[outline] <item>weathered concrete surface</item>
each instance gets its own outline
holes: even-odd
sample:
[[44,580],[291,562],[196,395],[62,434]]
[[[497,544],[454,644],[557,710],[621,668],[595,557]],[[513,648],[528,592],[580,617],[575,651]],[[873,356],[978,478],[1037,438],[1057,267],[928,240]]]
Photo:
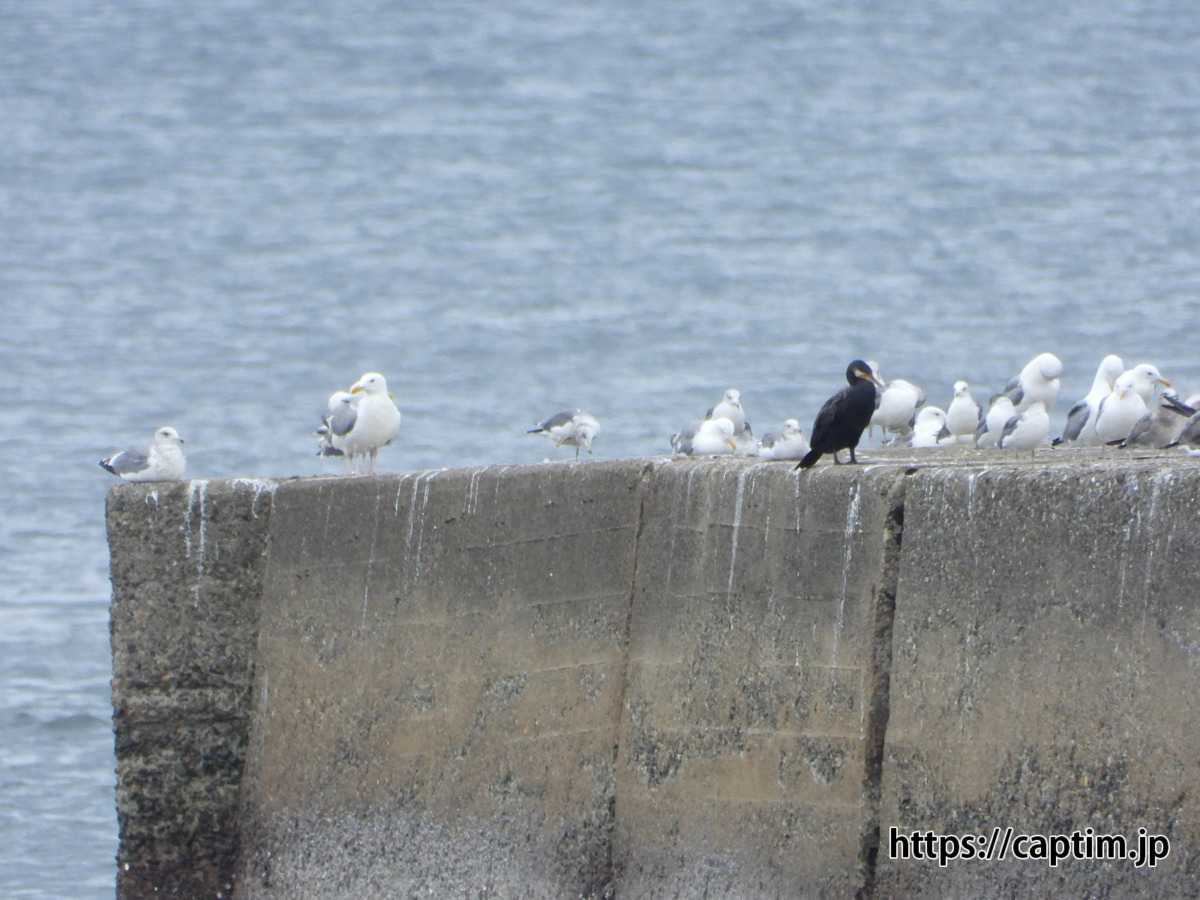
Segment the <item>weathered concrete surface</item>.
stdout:
[[284,485],[276,493],[269,578],[264,596],[252,755],[246,786],[247,860],[238,896],[300,898],[478,895],[538,898],[602,895],[610,879],[615,751],[640,504],[642,463],[591,463],[450,471],[376,478],[311,480]]
[[800,477],[786,464],[699,460],[657,466],[647,490],[635,588],[617,791],[617,895],[629,897],[851,897],[864,882],[866,845],[872,844],[876,797],[863,793],[870,770],[876,783],[882,724],[871,700],[887,664],[876,656],[877,629],[891,621],[890,566],[894,568],[905,468],[823,468]]
[[[909,484],[895,626],[890,717],[886,742],[877,897],[1195,897],[1200,879],[1200,758],[1196,704],[1200,671],[1200,466],[1160,459],[1144,462],[918,471]],[[1053,869],[1044,861],[953,861],[947,864],[889,859],[888,827],[952,834],[990,834],[993,826],[1027,834],[1086,832],[1137,839],[1137,829],[1170,836],[1171,855],[1152,870],[1126,861],[1067,861]]]
[[[1059,453],[1032,464],[992,454],[939,451],[917,457],[871,453],[878,464],[794,472],[789,464],[736,460],[582,463],[283,482],[277,489],[235,481],[114,489],[108,509],[113,556],[114,679],[122,833],[120,896],[215,896],[232,878],[236,897],[634,897],[1181,896],[1195,894],[1198,838],[1194,696],[1199,688],[1200,466],[1179,457],[1109,461],[1100,453]],[[962,834],[1011,825],[1026,832],[1168,833],[1172,855],[1152,871],[1124,862],[933,863],[890,859],[888,827]]]
[[117,802],[120,834],[117,891],[126,900],[173,895],[188,897],[230,896],[239,843],[239,789],[248,729],[262,579],[273,483],[242,481],[115,486],[107,498],[107,517],[113,591],[110,620],[114,675],[112,684],[118,770]]

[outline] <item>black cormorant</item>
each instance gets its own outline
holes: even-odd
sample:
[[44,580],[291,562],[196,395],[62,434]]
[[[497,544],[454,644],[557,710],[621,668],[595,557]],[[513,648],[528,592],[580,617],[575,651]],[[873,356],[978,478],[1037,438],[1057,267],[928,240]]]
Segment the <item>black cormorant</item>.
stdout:
[[796,469],[812,467],[824,453],[833,453],[835,463],[839,462],[837,452],[842,449],[849,449],[851,462],[856,464],[855,449],[875,410],[877,386],[882,386],[868,365],[863,360],[854,360],[845,371],[848,384],[824,403],[815,419],[810,438],[810,450],[800,461]]

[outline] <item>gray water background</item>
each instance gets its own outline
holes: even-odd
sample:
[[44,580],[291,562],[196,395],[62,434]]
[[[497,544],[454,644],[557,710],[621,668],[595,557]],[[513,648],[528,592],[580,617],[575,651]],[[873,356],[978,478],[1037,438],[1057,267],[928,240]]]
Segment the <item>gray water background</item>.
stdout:
[[185,435],[191,477],[310,475],[340,470],[314,456],[310,431],[329,393],[372,369],[386,374],[405,417],[401,439],[381,456],[387,471],[570,458],[524,430],[563,406],[584,406],[603,422],[594,458],[665,455],[668,437],[735,385],[758,432],[796,415],[806,427],[853,357],[879,359],[887,376],[914,379],[942,406],[961,377],[984,399],[1042,349],[1059,353],[1066,366],[1056,428],[1106,352],[1156,363],[1184,392],[1199,388],[1200,10],[1191,0],[843,3],[724,0],[488,3],[8,0],[0,4],[0,561],[0,896],[111,897],[116,853],[103,497],[113,481],[95,461],[169,423]]

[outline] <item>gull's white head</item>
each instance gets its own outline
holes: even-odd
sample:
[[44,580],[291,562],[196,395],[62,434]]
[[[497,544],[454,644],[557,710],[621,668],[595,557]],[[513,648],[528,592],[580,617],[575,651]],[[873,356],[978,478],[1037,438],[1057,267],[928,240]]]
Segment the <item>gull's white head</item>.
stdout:
[[156,430],[154,437],[155,443],[160,445],[169,444],[181,444],[185,442],[183,438],[179,435],[175,428],[169,426],[165,426]]
[[961,380],[955,382],[954,387],[954,392],[956,397],[960,397],[965,396],[968,392],[969,387],[968,382]]
[[785,436],[792,436],[801,434],[802,432],[800,424],[798,420],[793,418],[789,418],[783,423],[782,432]]
[[362,392],[370,394],[387,394],[388,391],[385,377],[378,373],[372,372],[363,375],[351,388],[351,394]]
[[740,391],[732,388],[725,391],[724,396],[724,400],[730,404],[737,405],[740,403]]

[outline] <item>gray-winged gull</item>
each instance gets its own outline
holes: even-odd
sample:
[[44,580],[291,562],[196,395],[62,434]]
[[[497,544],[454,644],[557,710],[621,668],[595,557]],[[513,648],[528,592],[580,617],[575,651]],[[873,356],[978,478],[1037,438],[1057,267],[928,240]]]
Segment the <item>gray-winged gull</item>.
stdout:
[[870,421],[870,426],[882,428],[884,439],[889,431],[897,437],[902,437],[908,434],[912,429],[917,408],[924,404],[926,397],[925,391],[920,387],[904,379],[897,379],[881,383],[878,365],[871,364],[870,367],[877,384],[882,383],[882,389],[878,391],[875,400],[875,410]]
[[1101,401],[1098,408],[1096,423],[1096,435],[1104,445],[1120,441],[1127,437],[1136,423],[1148,410],[1147,403],[1135,388],[1137,380],[1131,371],[1127,371],[1116,380],[1112,392]]
[[341,437],[341,448],[347,460],[347,472],[356,475],[355,458],[365,455],[370,457],[369,474],[376,474],[377,455],[380,449],[391,444],[399,434],[401,414],[391,399],[384,376],[376,372],[370,372],[363,375],[349,390],[352,395],[361,394],[352,423]]
[[1082,446],[1098,446],[1101,442],[1096,434],[1095,425],[1100,403],[1111,392],[1116,379],[1124,372],[1124,363],[1118,355],[1110,354],[1101,361],[1088,394],[1069,409],[1062,436],[1055,443],[1076,443]]
[[362,397],[361,393],[357,395],[344,391],[336,391],[329,398],[326,414],[322,418],[322,424],[316,432],[320,437],[318,456],[344,456],[344,448],[345,436],[353,426],[357,416],[358,404]]
[[672,437],[671,442],[675,455],[694,456],[719,455],[735,453],[737,448],[733,423],[726,417],[721,416],[688,426]]
[[1024,412],[1034,401],[1041,401],[1044,406],[1044,411],[1048,414],[1057,400],[1060,388],[1060,379],[1063,368],[1061,360],[1052,353],[1044,352],[1033,358],[1007,385],[1004,392],[1011,398],[1018,413]]
[[1003,427],[997,446],[1006,450],[1030,450],[1032,458],[1036,453],[1036,449],[1046,443],[1049,435],[1050,420],[1042,400],[1034,400],[1024,411],[1011,418]]
[[956,440],[947,427],[947,413],[938,407],[930,406],[924,406],[916,413],[910,445],[914,448],[920,449],[936,447],[944,441],[951,444]]
[[162,481],[176,481],[182,479],[185,469],[186,461],[180,446],[184,441],[173,427],[165,426],[156,430],[151,445],[131,447],[99,462],[100,466],[126,481],[137,482]]
[[581,446],[591,454],[591,443],[600,430],[599,422],[595,417],[577,408],[572,408],[555,414],[541,423],[534,429],[530,429],[527,433],[545,435],[554,441],[556,447],[566,445],[575,447],[575,455],[577,460]]
[[737,389],[731,388],[726,390],[721,401],[707,411],[704,419],[713,419],[721,417],[727,418],[733,426],[735,441],[752,438],[751,428],[745,417],[744,410],[740,402],[740,393]]
[[988,412],[980,421],[975,433],[975,447],[982,449],[995,448],[1007,422],[1017,414],[1012,399],[1007,395],[1002,393],[993,395],[990,399]]
[[800,459],[809,451],[810,447],[797,419],[789,418],[783,424],[781,430],[768,432],[760,438],[758,448],[758,456],[767,459],[783,460]]
[[982,416],[980,404],[974,399],[970,391],[968,382],[960,380],[954,383],[954,396],[946,411],[946,427],[950,434],[954,436],[956,442],[972,443]]

